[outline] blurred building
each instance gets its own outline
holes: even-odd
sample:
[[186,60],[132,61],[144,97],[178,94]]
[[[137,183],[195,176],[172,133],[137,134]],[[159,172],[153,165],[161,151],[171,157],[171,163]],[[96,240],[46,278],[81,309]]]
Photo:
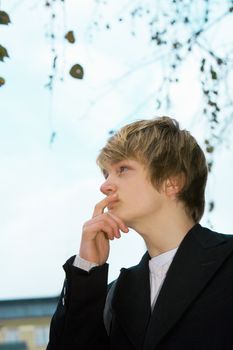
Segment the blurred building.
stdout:
[[0,300],[0,350],[45,350],[48,341],[50,320],[55,310],[58,301],[58,297],[52,297],[48,298],[25,299],[9,300]]

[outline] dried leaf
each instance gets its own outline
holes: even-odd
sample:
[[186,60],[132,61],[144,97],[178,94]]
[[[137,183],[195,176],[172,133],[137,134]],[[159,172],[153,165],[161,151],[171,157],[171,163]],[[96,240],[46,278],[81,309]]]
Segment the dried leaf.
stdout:
[[160,109],[162,103],[161,102],[159,99],[156,99],[156,107],[155,107],[157,110]]
[[218,57],[216,60],[218,65],[222,65],[224,63],[223,59],[222,59]]
[[211,77],[213,80],[217,80],[217,75],[216,70],[215,72],[213,68],[211,65],[210,74],[211,72]]
[[213,165],[213,161],[209,161],[208,164],[208,171],[211,172],[212,170]]
[[213,146],[210,146],[206,147],[206,152],[209,153],[213,153],[214,149],[214,147]]
[[57,132],[53,131],[50,137],[50,145],[52,145],[53,144],[57,134],[55,133]]
[[5,25],[7,25],[11,22],[9,16],[6,12],[2,11],[0,11],[0,24]]
[[71,44],[75,43],[75,39],[73,31],[68,31],[66,35],[65,36],[65,37],[69,43],[73,43]]
[[0,61],[2,61],[3,62],[5,57],[9,57],[8,53],[6,49],[5,47],[4,49],[4,47],[0,45]]
[[0,77],[0,87],[5,84],[5,79],[2,77]]
[[182,44],[180,42],[176,41],[174,42],[173,42],[172,46],[174,49],[178,49],[182,47]]
[[58,56],[56,55],[53,59],[53,68],[55,71],[56,68]]
[[204,57],[201,61],[200,71],[203,72],[204,72],[206,60]]
[[213,201],[210,201],[209,204],[209,212],[212,212],[214,208],[215,205]]
[[78,64],[74,64],[76,65],[73,65],[69,72],[72,77],[78,79],[83,79],[84,72],[82,66]]

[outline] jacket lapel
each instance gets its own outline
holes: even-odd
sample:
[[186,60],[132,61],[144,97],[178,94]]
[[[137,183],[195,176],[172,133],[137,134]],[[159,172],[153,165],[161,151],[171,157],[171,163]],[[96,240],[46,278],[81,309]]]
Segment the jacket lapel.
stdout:
[[150,318],[151,314],[150,299],[150,292],[149,269],[148,265],[149,257],[148,253],[146,253],[138,265],[129,269],[121,269],[121,273],[118,279],[112,303],[112,307],[118,322],[124,330],[127,336],[136,349],[141,349],[144,341],[144,339]]
[[145,349],[150,350],[155,349],[156,346],[178,321],[186,310],[194,300],[202,291],[224,261],[233,250],[233,243],[228,241],[221,235],[204,228],[197,224],[190,230],[183,240],[171,264],[157,300],[147,330],[144,346]]

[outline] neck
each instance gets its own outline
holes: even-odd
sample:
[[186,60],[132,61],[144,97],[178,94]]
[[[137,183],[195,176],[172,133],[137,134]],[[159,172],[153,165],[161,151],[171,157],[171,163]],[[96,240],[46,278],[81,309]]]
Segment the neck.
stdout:
[[133,228],[141,235],[144,240],[148,250],[150,256],[153,257],[170,250],[175,248],[179,246],[181,242],[190,229],[195,225],[195,222],[188,216],[184,210],[179,210],[175,211],[167,211],[163,215],[161,214],[157,217],[147,218],[147,220],[142,223],[137,223]]

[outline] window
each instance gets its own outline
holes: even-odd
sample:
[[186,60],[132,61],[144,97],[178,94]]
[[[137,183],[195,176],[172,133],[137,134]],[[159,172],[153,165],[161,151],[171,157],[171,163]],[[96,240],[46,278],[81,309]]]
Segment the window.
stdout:
[[19,341],[19,332],[17,328],[9,328],[6,330],[5,337],[5,341],[8,342],[15,342]]
[[43,346],[47,345],[49,338],[49,327],[37,327],[35,333],[35,342],[37,346]]

